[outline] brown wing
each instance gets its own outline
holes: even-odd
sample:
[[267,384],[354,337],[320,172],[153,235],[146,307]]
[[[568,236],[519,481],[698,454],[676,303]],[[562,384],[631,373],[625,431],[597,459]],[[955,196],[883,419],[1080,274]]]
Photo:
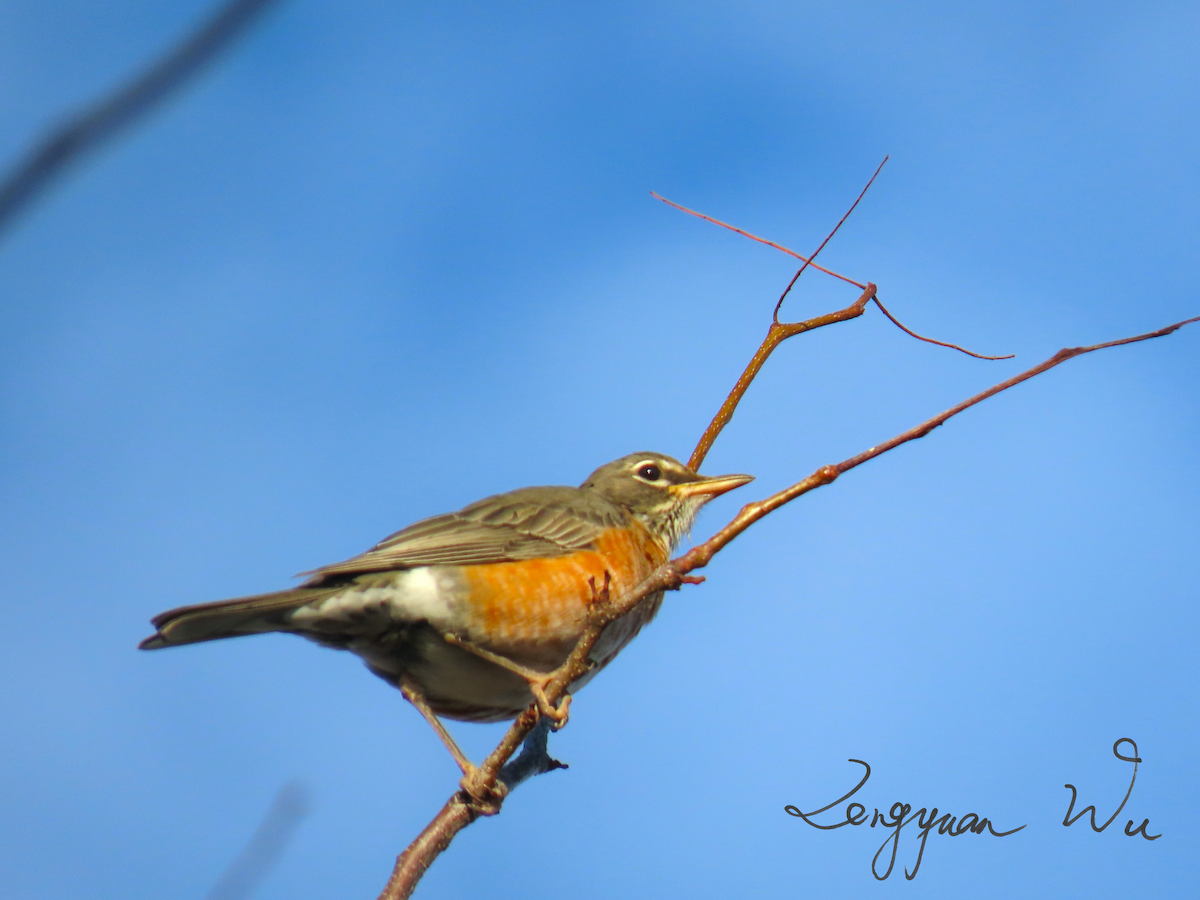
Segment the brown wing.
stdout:
[[461,565],[486,564],[558,556],[588,548],[606,529],[626,524],[626,514],[618,507],[587,491],[568,487],[534,487],[486,498],[455,513],[428,518],[393,534],[368,551],[354,558],[314,570],[309,585],[321,584],[327,577],[430,565]]

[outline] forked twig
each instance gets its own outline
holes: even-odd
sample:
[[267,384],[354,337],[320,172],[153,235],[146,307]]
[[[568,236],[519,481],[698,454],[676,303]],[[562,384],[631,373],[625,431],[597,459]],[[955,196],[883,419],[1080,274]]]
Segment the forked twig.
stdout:
[[[565,662],[552,674],[544,689],[550,703],[556,703],[568,690],[571,684],[589,670],[588,656],[607,625],[630,612],[647,597],[694,580],[690,573],[709,564],[716,554],[753,524],[794,499],[836,480],[841,474],[907,442],[921,438],[956,415],[990,397],[1080,355],[1099,350],[1164,336],[1200,319],[1195,317],[1146,334],[1084,347],[1065,348],[1046,361],[984,391],[894,437],[838,464],[822,466],[807,478],[760,501],[749,504],[711,538],[677,558],[665,563],[633,590],[594,606],[591,622]],[[416,885],[433,860],[449,845],[455,835],[481,815],[497,813],[500,803],[485,809],[460,789],[400,857],[379,900],[401,900],[410,896]],[[507,762],[542,720],[535,702],[519,715],[494,751],[479,768],[481,786],[496,786]],[[869,286],[859,302],[865,306],[873,287]]]
[[961,347],[918,335],[896,320],[878,301],[875,284],[868,283],[862,295],[852,304],[844,309],[797,323],[783,323],[773,320],[766,336],[702,436],[688,462],[689,467],[698,471],[717,437],[732,418],[741,400],[767,359],[782,342],[801,333],[861,316],[869,302],[874,301],[889,319],[907,333],[920,340],[957,350],[977,358],[988,360],[1008,359],[1013,356],[990,357],[974,353]]
[[652,191],[651,195],[670,206],[683,212],[727,229],[755,241],[779,250],[800,260],[802,264],[783,292],[774,310],[773,321],[778,323],[778,314],[784,299],[806,267],[810,266],[824,273],[865,290],[867,286],[817,264],[815,259],[841,227],[863,198],[890,157],[885,156],[854,202],[810,257],[804,257],[788,248],[727,223],[674,202]]
[[[802,265],[786,286],[775,306],[772,319],[773,326],[780,326],[778,315],[784,300],[804,270],[809,266],[864,290],[872,289],[871,298],[889,320],[907,334],[918,340],[958,351],[975,358],[992,361],[1013,358],[1013,355],[990,356],[974,352],[955,344],[922,336],[900,322],[879,300],[873,285],[861,283],[825,268],[815,262],[815,258],[837,232],[865,195],[890,157],[885,157],[851,206],[813,254],[809,257],[805,257],[789,248],[707,215],[678,204],[652,191],[651,195],[665,203],[688,214],[730,230],[740,235],[778,250],[801,260]],[[797,330],[778,339],[770,332],[761,349],[768,355],[781,340],[817,326],[810,324],[818,320],[810,320],[805,323],[796,323],[810,326]],[[697,447],[699,457],[693,456],[692,467],[696,468],[703,459],[711,445],[711,439],[707,446]],[[711,437],[715,437],[728,421],[727,416]],[[730,417],[737,401],[728,410]],[[765,355],[759,363],[759,369],[765,360]],[[727,412],[723,406],[722,413]]]
[[774,309],[772,319],[775,324],[779,324],[779,312],[785,299],[792,288],[808,266],[815,265],[813,261],[836,234],[861,201],[876,179],[889,158],[886,155],[860,193],[840,220],[828,234],[809,259],[804,260],[802,264],[783,291]]
[[1153,332],[1089,346],[1062,349],[1051,358],[961,402],[947,410],[892,438],[834,465],[823,466],[807,478],[763,500],[746,505],[734,519],[707,541],[695,547],[682,557],[666,564],[663,568],[676,567],[681,574],[705,566],[718,552],[755,522],[794,499],[835,480],[842,474],[903,444],[923,437],[959,413],[997,394],[1080,355],[1117,346],[1166,336],[1188,324],[1200,321],[1199,315]]
[[729,422],[742,398],[768,358],[782,342],[796,335],[822,327],[862,316],[868,302],[875,297],[876,285],[868,283],[859,298],[852,304],[844,309],[797,323],[781,323],[776,320],[771,323],[766,336],[703,434],[687,463],[692,470],[698,471],[718,435]]

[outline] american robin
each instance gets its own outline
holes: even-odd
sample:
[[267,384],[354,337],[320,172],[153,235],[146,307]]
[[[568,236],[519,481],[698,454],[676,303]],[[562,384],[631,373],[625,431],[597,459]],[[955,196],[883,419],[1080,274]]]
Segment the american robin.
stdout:
[[[599,468],[579,487],[530,487],[486,498],[455,513],[429,518],[401,530],[359,556],[314,570],[308,581],[290,590],[168,610],[151,620],[158,631],[139,645],[151,649],[266,632],[296,633],[322,645],[356,652],[376,675],[397,686],[443,734],[433,715],[488,723],[516,717],[531,701],[530,681],[518,672],[550,673],[564,661],[587,626],[587,612],[597,584],[607,584],[614,597],[634,587],[666,561],[707,500],[753,480],[749,475],[702,476],[669,456],[646,452],[631,454]],[[608,626],[590,654],[595,667],[572,687],[576,690],[604,666],[655,616],[663,599],[660,591]]]

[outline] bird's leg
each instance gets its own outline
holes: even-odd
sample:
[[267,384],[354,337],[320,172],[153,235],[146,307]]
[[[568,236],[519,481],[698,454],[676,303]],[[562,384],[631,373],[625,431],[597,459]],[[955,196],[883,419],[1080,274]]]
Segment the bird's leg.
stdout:
[[477,768],[470,762],[428,704],[423,692],[409,676],[403,675],[398,683],[403,696],[416,708],[431,726],[452,756],[464,775],[472,775]]
[[488,815],[498,812],[499,806],[507,792],[507,786],[500,782],[494,786],[484,786],[480,784],[480,769],[471,762],[459,747],[427,702],[422,690],[408,675],[400,677],[399,686],[402,694],[421,714],[432,727],[463,773],[459,786],[475,803],[481,813]]
[[565,694],[557,707],[550,702],[545,690],[553,676],[519,664],[510,659],[479,646],[467,639],[457,635],[447,633],[442,635],[448,644],[460,647],[487,661],[514,673],[526,681],[533,696],[540,714],[551,721],[556,731],[565,726],[569,716],[570,694]]

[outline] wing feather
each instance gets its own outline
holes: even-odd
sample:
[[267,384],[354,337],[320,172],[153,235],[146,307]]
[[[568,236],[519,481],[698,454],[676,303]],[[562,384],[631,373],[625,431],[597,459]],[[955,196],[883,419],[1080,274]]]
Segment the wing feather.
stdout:
[[314,570],[309,584],[318,584],[330,577],[428,565],[460,565],[487,564],[559,556],[591,547],[604,530],[627,523],[627,514],[617,506],[570,487],[540,487],[524,489],[484,499],[457,512],[420,521],[394,534],[359,556]]

